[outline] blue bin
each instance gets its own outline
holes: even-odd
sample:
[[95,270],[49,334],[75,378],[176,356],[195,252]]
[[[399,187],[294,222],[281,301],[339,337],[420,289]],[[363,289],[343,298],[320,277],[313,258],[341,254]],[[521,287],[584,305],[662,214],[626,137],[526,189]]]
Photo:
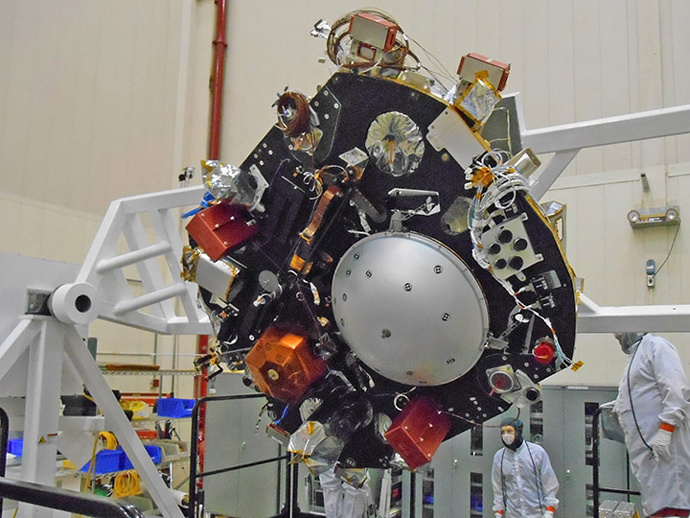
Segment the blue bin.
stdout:
[[[120,450],[116,449],[114,450],[101,450],[96,454],[95,473],[98,474],[112,473],[120,470],[121,463],[121,459],[123,452]],[[83,472],[88,472],[90,467],[90,460],[79,470]]]
[[[160,463],[162,456],[161,447],[156,445],[144,445],[147,452],[151,458],[154,464]],[[120,450],[122,455],[120,470],[129,470],[133,469],[133,465],[126,453],[122,450]]]
[[13,455],[21,457],[23,449],[23,438],[16,438],[8,440],[7,452]]
[[194,399],[166,398],[161,398],[157,400],[157,415],[164,417],[187,417],[191,416],[195,401]]

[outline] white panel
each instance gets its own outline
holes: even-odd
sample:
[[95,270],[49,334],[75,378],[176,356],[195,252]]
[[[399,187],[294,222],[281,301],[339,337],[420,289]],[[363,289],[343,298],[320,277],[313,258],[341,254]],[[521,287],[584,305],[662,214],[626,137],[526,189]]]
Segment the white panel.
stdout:
[[[636,5],[637,9],[638,57],[639,68],[638,75],[640,98],[640,109],[644,110],[657,108],[663,105],[662,88],[661,54],[660,50],[659,7],[657,3],[637,0]],[[654,140],[641,143],[641,167],[653,166],[663,162],[663,140]]]
[[177,173],[171,171],[173,124],[175,115],[180,25],[180,3],[160,0],[153,2],[86,2],[67,0],[63,2],[2,2],[2,42],[0,54],[0,105],[3,117],[0,138],[0,169],[4,172],[2,190],[28,199],[100,214],[113,198],[144,191],[163,190],[174,184]]
[[575,118],[575,102],[574,79],[576,72],[574,65],[573,14],[573,6],[568,2],[561,2],[556,7],[553,3],[549,3],[547,24],[550,29],[548,33],[548,65],[544,73],[548,74],[549,106],[549,125],[559,125],[573,122]]
[[[690,55],[690,32],[688,28],[690,24],[690,3],[680,0],[671,0],[670,5],[670,23],[667,30],[672,36],[672,45],[673,61],[668,65],[671,70],[664,70],[665,73],[672,73],[673,81],[673,104],[685,104],[690,103],[690,69],[687,65],[687,60]],[[690,162],[690,135],[676,137],[676,163]],[[668,162],[673,157],[667,157]]]
[[[633,205],[633,191],[639,192],[640,188],[639,182],[623,182],[597,186],[592,188],[602,192],[604,201],[602,225],[602,233],[604,237],[604,254],[603,261],[597,271],[596,283],[603,289],[597,291],[597,300],[606,305],[625,305],[632,301],[634,292],[630,279],[635,272],[635,255],[621,252],[633,249],[635,236],[627,220],[627,212]],[[615,239],[607,239],[606,236],[615,236]]]
[[[549,125],[549,116],[548,112],[550,96],[547,65],[548,61],[548,17],[547,0],[541,0],[537,2],[523,2],[523,32],[529,32],[529,37],[523,39],[523,73],[526,80],[523,96],[524,108],[529,127],[544,127]],[[558,96],[557,91],[552,94]]]
[[499,34],[495,35],[499,38],[500,46],[498,54],[491,57],[510,64],[511,68],[510,75],[504,92],[524,92],[525,69],[523,65],[526,58],[522,50],[525,30],[531,33],[532,28],[522,23],[523,13],[522,4],[518,2],[508,2],[504,1],[498,14],[499,20]]
[[[573,2],[573,20],[575,87],[575,115],[576,121],[582,121],[600,118],[602,114],[601,107],[602,98],[601,93],[602,79],[601,75],[600,54],[601,43],[600,36],[599,0],[586,0]],[[587,174],[599,172],[602,168],[602,151],[598,149],[590,149],[580,152],[576,160],[577,174]]]
[[[477,2],[477,20],[476,51],[491,57],[498,56],[500,51],[499,44],[500,39],[496,33],[497,27],[497,21],[503,2],[495,0]],[[463,50],[459,50],[463,54],[467,53]],[[461,19],[460,23],[464,24]]]
[[[89,158],[96,134],[101,129],[94,124],[94,112],[102,97],[97,91],[97,72],[100,49],[99,45],[101,28],[99,22],[102,16],[102,2],[77,2],[78,6],[71,4],[63,9],[63,17],[73,16],[80,24],[79,30],[70,31],[72,35],[62,54],[66,66],[62,81],[67,83],[72,95],[69,118],[71,125],[67,126],[69,134],[69,143],[66,147],[68,158],[65,164],[61,166],[64,173],[63,181],[70,187],[66,190],[64,200],[58,201],[62,205],[85,210],[87,206],[86,198],[86,188],[93,182],[93,178],[99,174],[100,167],[90,167]],[[65,27],[69,26],[69,22],[65,22]]]
[[576,217],[578,226],[577,231],[580,239],[578,248],[573,251],[569,251],[569,258],[579,276],[585,279],[585,291],[593,300],[599,300],[599,295],[605,294],[601,285],[594,280],[598,278],[597,273],[600,269],[605,259],[605,235],[601,232],[604,215],[604,207],[606,202],[604,198],[602,189],[595,187],[577,189],[576,197],[578,206],[582,209],[576,214],[571,213],[569,217]]
[[[616,0],[600,3],[601,17],[601,36],[602,116],[606,117],[630,113],[629,84],[629,69],[626,57],[628,45],[626,8],[627,0]],[[631,145],[626,143],[607,147],[603,150],[604,154],[603,170],[618,170],[630,168],[632,164]]]

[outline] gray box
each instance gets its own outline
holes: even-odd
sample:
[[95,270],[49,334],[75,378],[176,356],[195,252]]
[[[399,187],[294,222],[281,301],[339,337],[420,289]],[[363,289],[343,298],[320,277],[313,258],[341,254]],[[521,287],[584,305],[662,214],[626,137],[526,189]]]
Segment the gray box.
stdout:
[[614,511],[613,516],[615,518],[632,518],[635,514],[635,506],[633,503],[625,502],[620,502]]
[[601,503],[599,507],[599,514],[600,518],[614,518],[614,512],[617,507],[619,502],[615,501],[607,500]]

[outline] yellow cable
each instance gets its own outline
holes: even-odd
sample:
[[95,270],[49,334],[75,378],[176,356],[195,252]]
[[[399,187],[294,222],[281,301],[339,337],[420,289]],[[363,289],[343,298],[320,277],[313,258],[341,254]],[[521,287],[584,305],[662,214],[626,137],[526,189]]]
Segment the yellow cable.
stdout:
[[105,431],[99,433],[98,438],[104,441],[104,448],[108,450],[115,450],[118,445],[118,441],[113,433]]
[[140,477],[134,469],[117,474],[113,483],[113,490],[114,494],[118,499],[126,496],[141,494]]

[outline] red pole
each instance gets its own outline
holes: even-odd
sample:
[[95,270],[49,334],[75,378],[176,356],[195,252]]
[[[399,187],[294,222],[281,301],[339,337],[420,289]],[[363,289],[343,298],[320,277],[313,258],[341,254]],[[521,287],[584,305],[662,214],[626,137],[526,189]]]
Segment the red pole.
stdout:
[[[216,8],[216,34],[213,42],[214,54],[211,81],[211,98],[208,159],[215,160],[220,159],[220,144],[225,54],[227,46],[226,37],[226,0],[215,0]],[[203,471],[205,447],[205,417],[206,409],[204,405],[199,412],[199,433],[196,439],[198,443],[199,461],[200,470]],[[195,377],[195,398],[199,399],[206,396],[208,391],[207,374],[207,368],[203,368],[200,376]],[[208,354],[208,347],[209,337],[205,335],[199,335],[197,341],[197,352],[200,357]],[[202,479],[198,479],[200,486]]]
[[214,58],[213,71],[211,79],[211,95],[210,128],[208,155],[207,159],[216,160],[220,158],[220,143],[224,74],[224,70],[225,54],[227,46],[226,37],[226,0],[216,0],[215,3],[217,8],[216,15],[216,36],[213,42],[214,48]]

